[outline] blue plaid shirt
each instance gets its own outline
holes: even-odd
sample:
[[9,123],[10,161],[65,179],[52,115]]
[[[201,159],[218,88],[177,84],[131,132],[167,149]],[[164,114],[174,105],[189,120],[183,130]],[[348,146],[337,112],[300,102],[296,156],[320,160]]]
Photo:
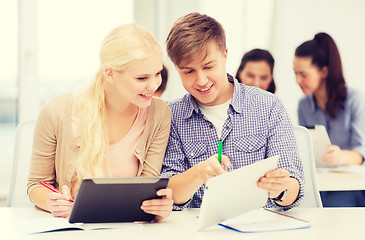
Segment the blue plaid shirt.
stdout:
[[[245,86],[228,74],[228,79],[234,86],[234,92],[227,112],[228,116],[224,123],[221,138],[223,142],[223,155],[229,156],[232,166],[227,170],[231,171],[275,155],[280,155],[278,167],[288,170],[291,176],[299,180],[300,188],[298,200],[286,209],[296,205],[303,196],[303,167],[298,155],[292,124],[286,111],[279,98],[272,94],[254,87]],[[200,111],[196,101],[192,95],[186,93],[184,97],[168,104],[172,111],[172,119],[170,135],[162,169],[161,176],[169,177],[183,172],[200,162],[204,161],[218,152],[218,136],[214,126]],[[205,185],[203,184],[194,195],[191,200],[181,206],[174,206],[174,210],[186,207],[197,208],[201,206]],[[268,198],[266,207],[279,207],[274,201]]]

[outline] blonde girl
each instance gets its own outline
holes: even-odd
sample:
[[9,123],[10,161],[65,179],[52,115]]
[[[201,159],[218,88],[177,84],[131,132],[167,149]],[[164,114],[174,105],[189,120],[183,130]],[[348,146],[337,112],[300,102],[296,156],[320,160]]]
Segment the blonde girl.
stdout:
[[[39,115],[35,130],[32,158],[27,191],[32,202],[37,206],[50,212],[56,217],[68,217],[73,204],[67,200],[76,196],[81,179],[88,177],[124,177],[159,176],[170,129],[171,112],[167,105],[161,100],[151,97],[161,83],[162,57],[162,49],[151,34],[140,26],[133,24],[128,24],[117,27],[108,34],[102,43],[100,51],[100,67],[90,86],[84,91],[80,93],[71,93],[56,97],[44,105]],[[156,221],[170,215],[172,208],[171,189],[161,189],[157,193],[163,199],[156,199],[143,202],[141,207],[145,212],[156,215]],[[48,182],[60,190],[63,194],[54,193],[39,184],[42,181]]]

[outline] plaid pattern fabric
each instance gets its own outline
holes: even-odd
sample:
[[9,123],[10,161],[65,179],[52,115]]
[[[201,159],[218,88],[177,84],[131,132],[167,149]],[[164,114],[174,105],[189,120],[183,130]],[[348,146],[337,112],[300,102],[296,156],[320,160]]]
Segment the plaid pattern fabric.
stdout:
[[[227,111],[228,115],[223,127],[221,139],[223,143],[223,155],[229,156],[232,166],[227,170],[231,171],[275,155],[280,155],[279,168],[283,168],[289,171],[291,176],[299,180],[301,186],[298,200],[286,209],[298,204],[303,195],[304,178],[302,165],[297,153],[297,149],[292,124],[286,111],[279,98],[268,92],[252,87],[245,86],[228,74],[228,79],[234,86],[233,96]],[[176,174],[182,173],[196,164],[207,159],[218,152],[218,136],[213,124],[200,112],[196,100],[188,93],[182,98],[168,104],[172,111],[172,122],[169,140],[162,168],[161,176],[170,177]],[[181,206],[173,206],[176,210],[186,207],[197,208],[201,205],[205,185],[202,185],[189,202]],[[269,198],[265,207],[278,207],[278,205]]]

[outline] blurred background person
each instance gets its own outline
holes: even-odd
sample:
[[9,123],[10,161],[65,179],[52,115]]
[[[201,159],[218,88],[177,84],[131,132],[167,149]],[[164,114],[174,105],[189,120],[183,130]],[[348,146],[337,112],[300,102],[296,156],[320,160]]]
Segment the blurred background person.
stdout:
[[274,63],[274,59],[270,52],[266,50],[260,49],[254,49],[244,54],[239,67],[236,74],[236,79],[240,82],[246,85],[250,86],[254,86],[270,92],[275,94],[276,87],[273,76]]
[[[357,90],[347,87],[343,74],[341,58],[337,47],[331,36],[323,32],[315,35],[313,39],[305,42],[296,48],[294,60],[294,68],[296,80],[305,96],[300,99],[298,110],[299,125],[307,126],[324,125],[327,131],[332,144],[327,150],[327,152],[322,158],[324,162],[333,165],[362,165],[365,154],[365,94]],[[322,201],[324,206],[365,206],[365,196],[364,191],[341,192],[336,191],[332,192],[321,192]]]
[[161,72],[161,84],[155,92],[153,96],[160,98],[161,98],[161,96],[165,90],[167,85],[168,77],[168,71],[165,65],[163,65],[163,68]]

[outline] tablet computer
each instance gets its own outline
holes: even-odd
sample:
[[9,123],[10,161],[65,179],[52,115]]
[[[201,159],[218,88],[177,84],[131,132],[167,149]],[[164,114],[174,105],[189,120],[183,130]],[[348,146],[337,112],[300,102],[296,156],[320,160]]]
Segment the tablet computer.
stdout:
[[168,178],[152,177],[131,177],[129,178],[97,178],[83,179],[74,203],[69,220],[70,223],[95,223],[118,222],[150,221],[154,219],[156,215],[147,214],[140,208],[143,201],[151,199],[162,198],[155,193],[160,189],[167,188]]
[[331,144],[328,134],[324,125],[316,125],[313,127],[307,127],[312,137],[314,154],[315,160],[315,164],[317,168],[337,167],[337,165],[328,164],[322,161],[322,157],[326,154],[326,150]]
[[279,155],[271,157],[240,168],[224,174],[212,178],[207,181],[198,220],[198,230],[201,230],[216,224],[254,209],[258,209],[266,205],[268,198],[268,192],[262,189],[257,186],[257,181],[269,171],[276,169],[279,159]]

